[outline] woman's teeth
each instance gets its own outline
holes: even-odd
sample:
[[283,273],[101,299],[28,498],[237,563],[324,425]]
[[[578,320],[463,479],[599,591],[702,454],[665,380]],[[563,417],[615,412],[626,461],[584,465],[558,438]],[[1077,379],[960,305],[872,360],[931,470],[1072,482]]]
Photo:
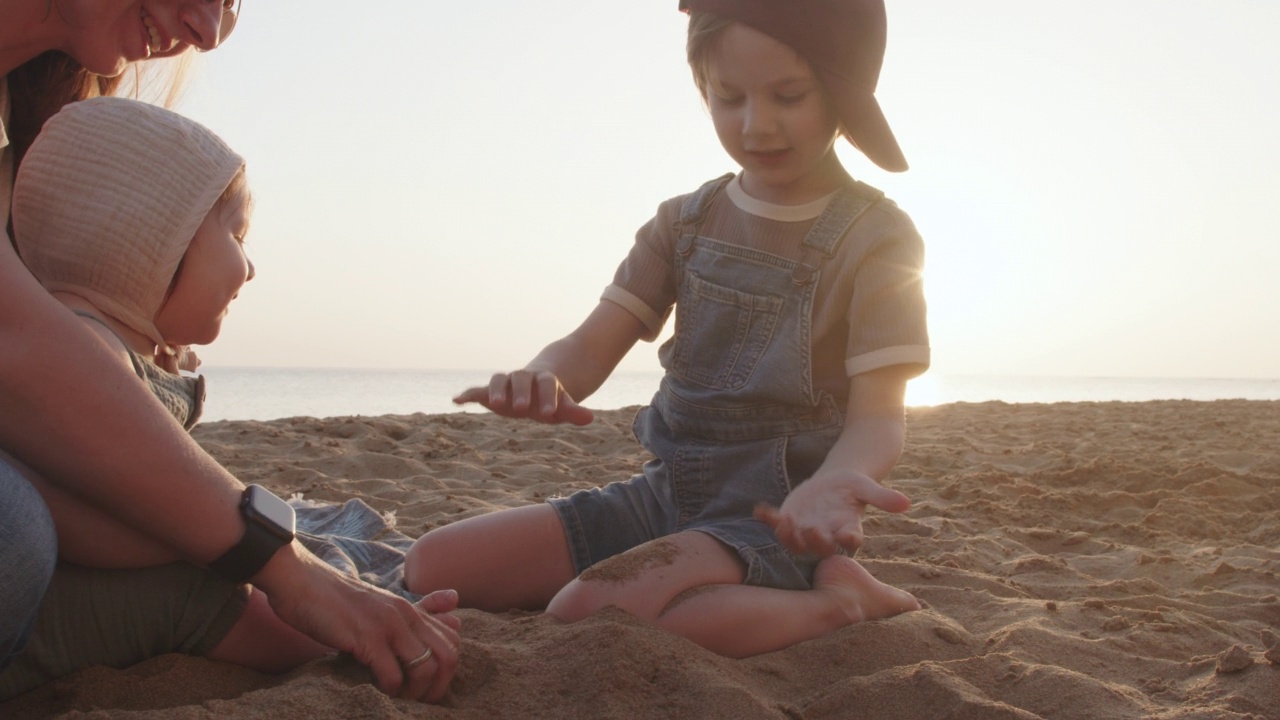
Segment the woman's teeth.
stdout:
[[158,30],[153,24],[151,16],[144,12],[142,14],[142,20],[149,34],[149,48],[150,52],[155,53],[166,51],[171,49],[177,44],[175,40],[171,39],[167,46],[162,46],[162,38]]

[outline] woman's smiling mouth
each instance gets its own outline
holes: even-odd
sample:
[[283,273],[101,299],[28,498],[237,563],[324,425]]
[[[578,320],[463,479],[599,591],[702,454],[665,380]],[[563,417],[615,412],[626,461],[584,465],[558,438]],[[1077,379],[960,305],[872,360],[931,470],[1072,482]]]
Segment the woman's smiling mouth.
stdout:
[[157,25],[153,17],[143,9],[141,12],[141,19],[148,36],[147,48],[151,54],[172,50],[177,44],[176,38],[166,38]]

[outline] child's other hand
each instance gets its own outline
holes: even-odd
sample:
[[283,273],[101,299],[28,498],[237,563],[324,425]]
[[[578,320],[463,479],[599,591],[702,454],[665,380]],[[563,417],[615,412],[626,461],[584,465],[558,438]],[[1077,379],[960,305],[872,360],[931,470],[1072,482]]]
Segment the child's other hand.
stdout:
[[201,361],[194,350],[189,346],[180,346],[175,348],[178,368],[184,371],[195,372],[201,364]]
[[169,346],[166,352],[157,352],[154,359],[157,366],[169,373],[177,375],[181,371],[195,372],[201,363],[196,353],[188,346]]
[[530,419],[549,424],[568,423],[583,425],[589,424],[594,418],[592,411],[577,404],[563,387],[557,377],[550,372],[522,370],[507,374],[494,374],[488,387],[471,387],[458,395],[452,400],[457,404],[478,403],[499,415],[512,418]]
[[904,494],[884,487],[868,476],[857,472],[814,476],[794,489],[779,508],[763,505],[756,507],[755,517],[771,526],[782,544],[794,552],[812,554],[824,557],[833,555],[839,547],[853,553],[862,545],[864,538],[861,522],[864,508],[871,505],[887,512],[902,513],[910,507],[910,501]]

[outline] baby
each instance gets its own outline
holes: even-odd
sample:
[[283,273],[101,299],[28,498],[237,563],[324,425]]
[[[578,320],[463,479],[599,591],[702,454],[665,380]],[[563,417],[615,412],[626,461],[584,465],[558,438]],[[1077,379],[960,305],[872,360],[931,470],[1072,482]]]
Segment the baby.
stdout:
[[17,175],[13,200],[14,243],[25,264],[50,293],[83,319],[153,391],[183,426],[189,430],[199,419],[204,396],[203,378],[179,375],[179,369],[194,370],[199,362],[187,347],[216,340],[229,305],[255,271],[243,248],[252,206],[241,158],[207,128],[168,110],[128,99],[103,97],[72,104],[50,119],[29,151]]
[[[48,291],[83,320],[152,391],[182,426],[189,430],[199,419],[204,399],[204,377],[179,374],[199,364],[186,347],[211,343],[218,335],[229,305],[255,271],[243,248],[252,206],[244,171],[244,160],[210,130],[169,110],[132,100],[103,96],[71,104],[48,121],[26,155],[16,176],[12,209],[14,243],[22,260]],[[63,559],[95,567],[145,567],[178,559],[174,552],[46,482],[38,484],[60,527],[59,552]]]

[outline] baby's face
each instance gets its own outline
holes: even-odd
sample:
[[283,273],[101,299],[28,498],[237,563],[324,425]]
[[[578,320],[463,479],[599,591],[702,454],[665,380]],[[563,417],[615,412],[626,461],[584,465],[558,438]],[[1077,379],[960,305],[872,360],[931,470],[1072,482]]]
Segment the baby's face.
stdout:
[[242,191],[212,209],[197,231],[178,271],[172,291],[156,316],[156,328],[170,345],[201,345],[211,343],[220,333],[221,325],[230,305],[246,282],[254,278],[255,270],[243,244],[249,228],[250,203],[247,191]]

